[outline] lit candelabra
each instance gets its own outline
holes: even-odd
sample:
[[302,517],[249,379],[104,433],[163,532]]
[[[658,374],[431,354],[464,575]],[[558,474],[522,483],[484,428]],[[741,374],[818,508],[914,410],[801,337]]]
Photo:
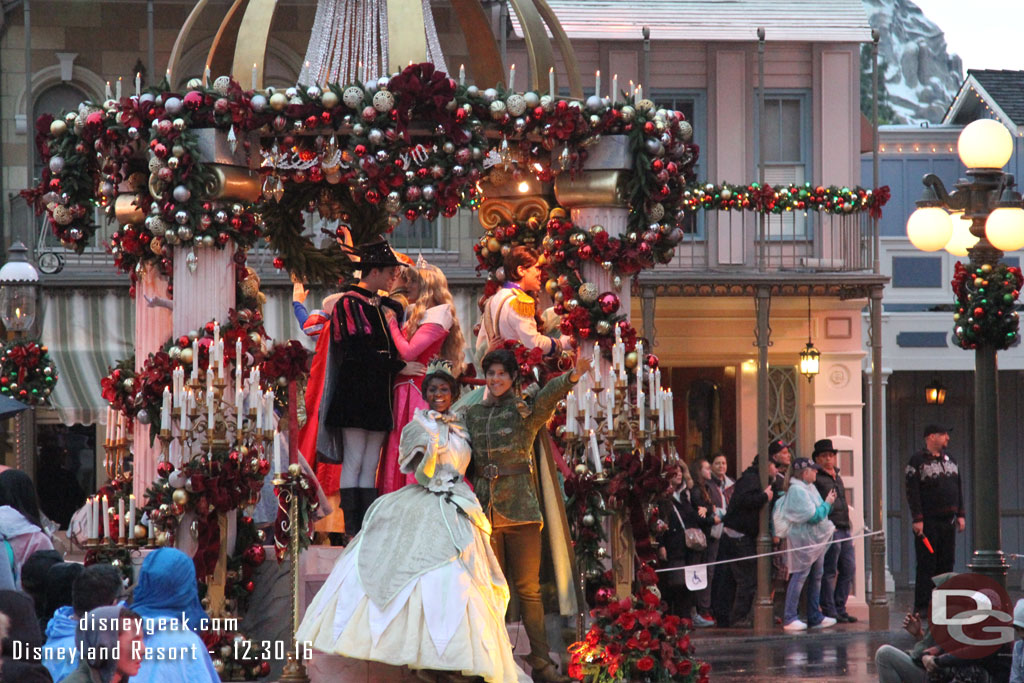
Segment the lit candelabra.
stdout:
[[[582,376],[575,389],[566,396],[566,423],[564,433],[569,459],[592,469],[598,481],[605,479],[603,460],[605,454],[638,449],[642,456],[652,453],[673,465],[678,459],[675,447],[675,439],[672,390],[661,388],[660,370],[648,368],[645,376],[643,362],[638,362],[633,371],[627,367],[625,347],[616,328],[616,341],[612,348],[611,364],[602,373],[598,343],[594,344],[593,357],[595,361],[590,371]],[[637,357],[643,360],[643,344],[637,342]],[[630,391],[630,374],[634,375],[635,393]]]
[[187,380],[183,366],[173,369],[171,386],[164,389],[161,411],[159,437],[162,447],[161,459],[178,467],[198,455],[219,453],[242,448],[265,455],[271,442],[275,442],[273,467],[276,473],[284,472],[274,424],[274,395],[272,390],[262,391],[260,369],[252,368],[243,382],[242,341],[236,340],[234,381],[233,392],[229,387],[225,372],[224,343],[219,334],[219,324],[215,324],[209,366],[205,371],[198,367],[198,342],[194,343],[192,370]]
[[[112,501],[111,496],[98,494],[87,498],[85,523],[87,544],[91,546],[108,545],[130,546],[144,544],[147,533],[137,533],[136,522],[138,520],[135,495],[121,496],[115,494]],[[104,444],[104,465],[107,476],[115,492],[131,484],[131,470],[125,466],[130,454],[132,440],[127,420],[123,414],[108,408]],[[126,517],[126,498],[128,513]]]

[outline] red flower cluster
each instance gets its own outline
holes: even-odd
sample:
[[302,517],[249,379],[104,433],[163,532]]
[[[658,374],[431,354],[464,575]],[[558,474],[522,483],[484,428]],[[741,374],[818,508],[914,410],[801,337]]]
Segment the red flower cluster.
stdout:
[[572,645],[569,650],[571,654],[569,675],[577,680],[598,681],[627,681],[642,678],[653,681],[685,681],[691,683],[703,683],[708,680],[710,665],[695,658],[687,631],[689,622],[674,615],[664,615],[662,601],[644,579],[653,577],[653,569],[647,578],[641,569],[641,593],[619,600],[612,600],[590,612],[595,621],[583,640]]

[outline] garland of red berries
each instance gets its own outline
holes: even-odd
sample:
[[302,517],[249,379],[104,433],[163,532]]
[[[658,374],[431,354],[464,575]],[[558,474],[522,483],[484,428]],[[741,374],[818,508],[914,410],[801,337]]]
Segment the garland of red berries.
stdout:
[[7,344],[0,359],[0,395],[7,396],[31,406],[48,404],[50,395],[58,379],[58,374],[46,346],[34,341],[24,341]]
[[1019,267],[1002,264],[965,265],[957,261],[952,284],[955,297],[954,330],[958,345],[965,349],[974,349],[980,344],[987,344],[1001,351],[1010,347],[1018,340],[1019,315],[1015,309],[1024,278]]

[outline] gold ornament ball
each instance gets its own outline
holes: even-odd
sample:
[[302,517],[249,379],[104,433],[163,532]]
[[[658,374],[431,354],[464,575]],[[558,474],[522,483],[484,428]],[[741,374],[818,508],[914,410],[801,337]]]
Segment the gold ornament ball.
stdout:
[[559,290],[557,281],[553,279],[548,279],[545,284],[545,289],[549,295],[549,296],[553,296]]
[[276,92],[271,97],[269,101],[271,108],[275,111],[282,111],[288,103],[288,98],[284,92]]
[[579,298],[585,303],[592,303],[597,300],[598,292],[598,287],[593,283],[588,282],[582,284],[578,289]]
[[159,532],[156,536],[156,544],[162,547],[167,545],[168,541],[168,534],[165,532]]
[[247,445],[243,444],[238,449],[240,454],[244,456],[248,454],[249,452],[249,448]]
[[51,135],[55,136],[61,136],[67,132],[67,123],[59,119],[55,119],[50,126],[50,131]]
[[[187,503],[188,499],[188,494],[186,490],[182,488],[179,488],[174,491],[172,495],[172,499],[175,504],[183,506]],[[628,355],[627,357],[627,365],[628,363]]]
[[233,653],[232,647],[228,645],[221,646],[221,656],[226,659],[230,658]]
[[501,243],[496,238],[492,237],[487,240],[486,246],[490,252],[499,252],[501,249]]
[[210,597],[205,597],[201,599],[201,606],[202,606],[204,610],[208,610],[210,608],[211,602],[209,598]]
[[595,324],[595,329],[598,334],[604,336],[610,334],[612,330],[611,325],[607,320],[600,320]]
[[321,102],[324,108],[331,109],[337,106],[339,101],[337,94],[330,90],[326,90],[321,97]]
[[588,469],[586,465],[582,463],[575,465],[575,470],[576,474],[581,476],[587,473]]
[[180,350],[180,361],[184,364],[191,364],[193,360],[193,352],[191,348],[185,348]]
[[297,463],[293,463],[288,466],[288,471],[291,476],[298,476],[301,472],[301,466]]
[[596,235],[600,233],[605,231],[604,227],[600,225],[595,225],[590,228],[590,232],[592,235]]
[[225,666],[223,662],[219,659],[213,659],[212,664],[215,671],[219,676],[224,673]]
[[638,354],[634,351],[633,351],[626,354],[625,359],[625,364],[627,368],[632,369],[636,367],[638,363]]
[[134,528],[134,534],[135,538],[140,539],[145,539],[148,534],[148,530],[146,526],[140,524],[136,524]]

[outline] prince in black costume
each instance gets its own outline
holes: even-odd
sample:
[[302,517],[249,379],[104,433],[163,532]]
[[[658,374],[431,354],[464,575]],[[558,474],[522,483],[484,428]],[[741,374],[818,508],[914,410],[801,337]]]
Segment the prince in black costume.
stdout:
[[393,425],[391,400],[394,379],[405,367],[391,337],[387,323],[388,308],[400,317],[403,313],[401,306],[388,297],[379,295],[379,291],[389,291],[402,264],[385,240],[380,240],[363,246],[358,251],[362,276],[358,283],[344,286],[342,296],[333,309],[331,320],[326,385],[322,403],[318,450],[322,454],[330,454],[329,460],[344,461],[340,483],[340,505],[344,513],[346,534],[353,535],[359,531],[364,513],[376,497],[375,477],[383,442]]

